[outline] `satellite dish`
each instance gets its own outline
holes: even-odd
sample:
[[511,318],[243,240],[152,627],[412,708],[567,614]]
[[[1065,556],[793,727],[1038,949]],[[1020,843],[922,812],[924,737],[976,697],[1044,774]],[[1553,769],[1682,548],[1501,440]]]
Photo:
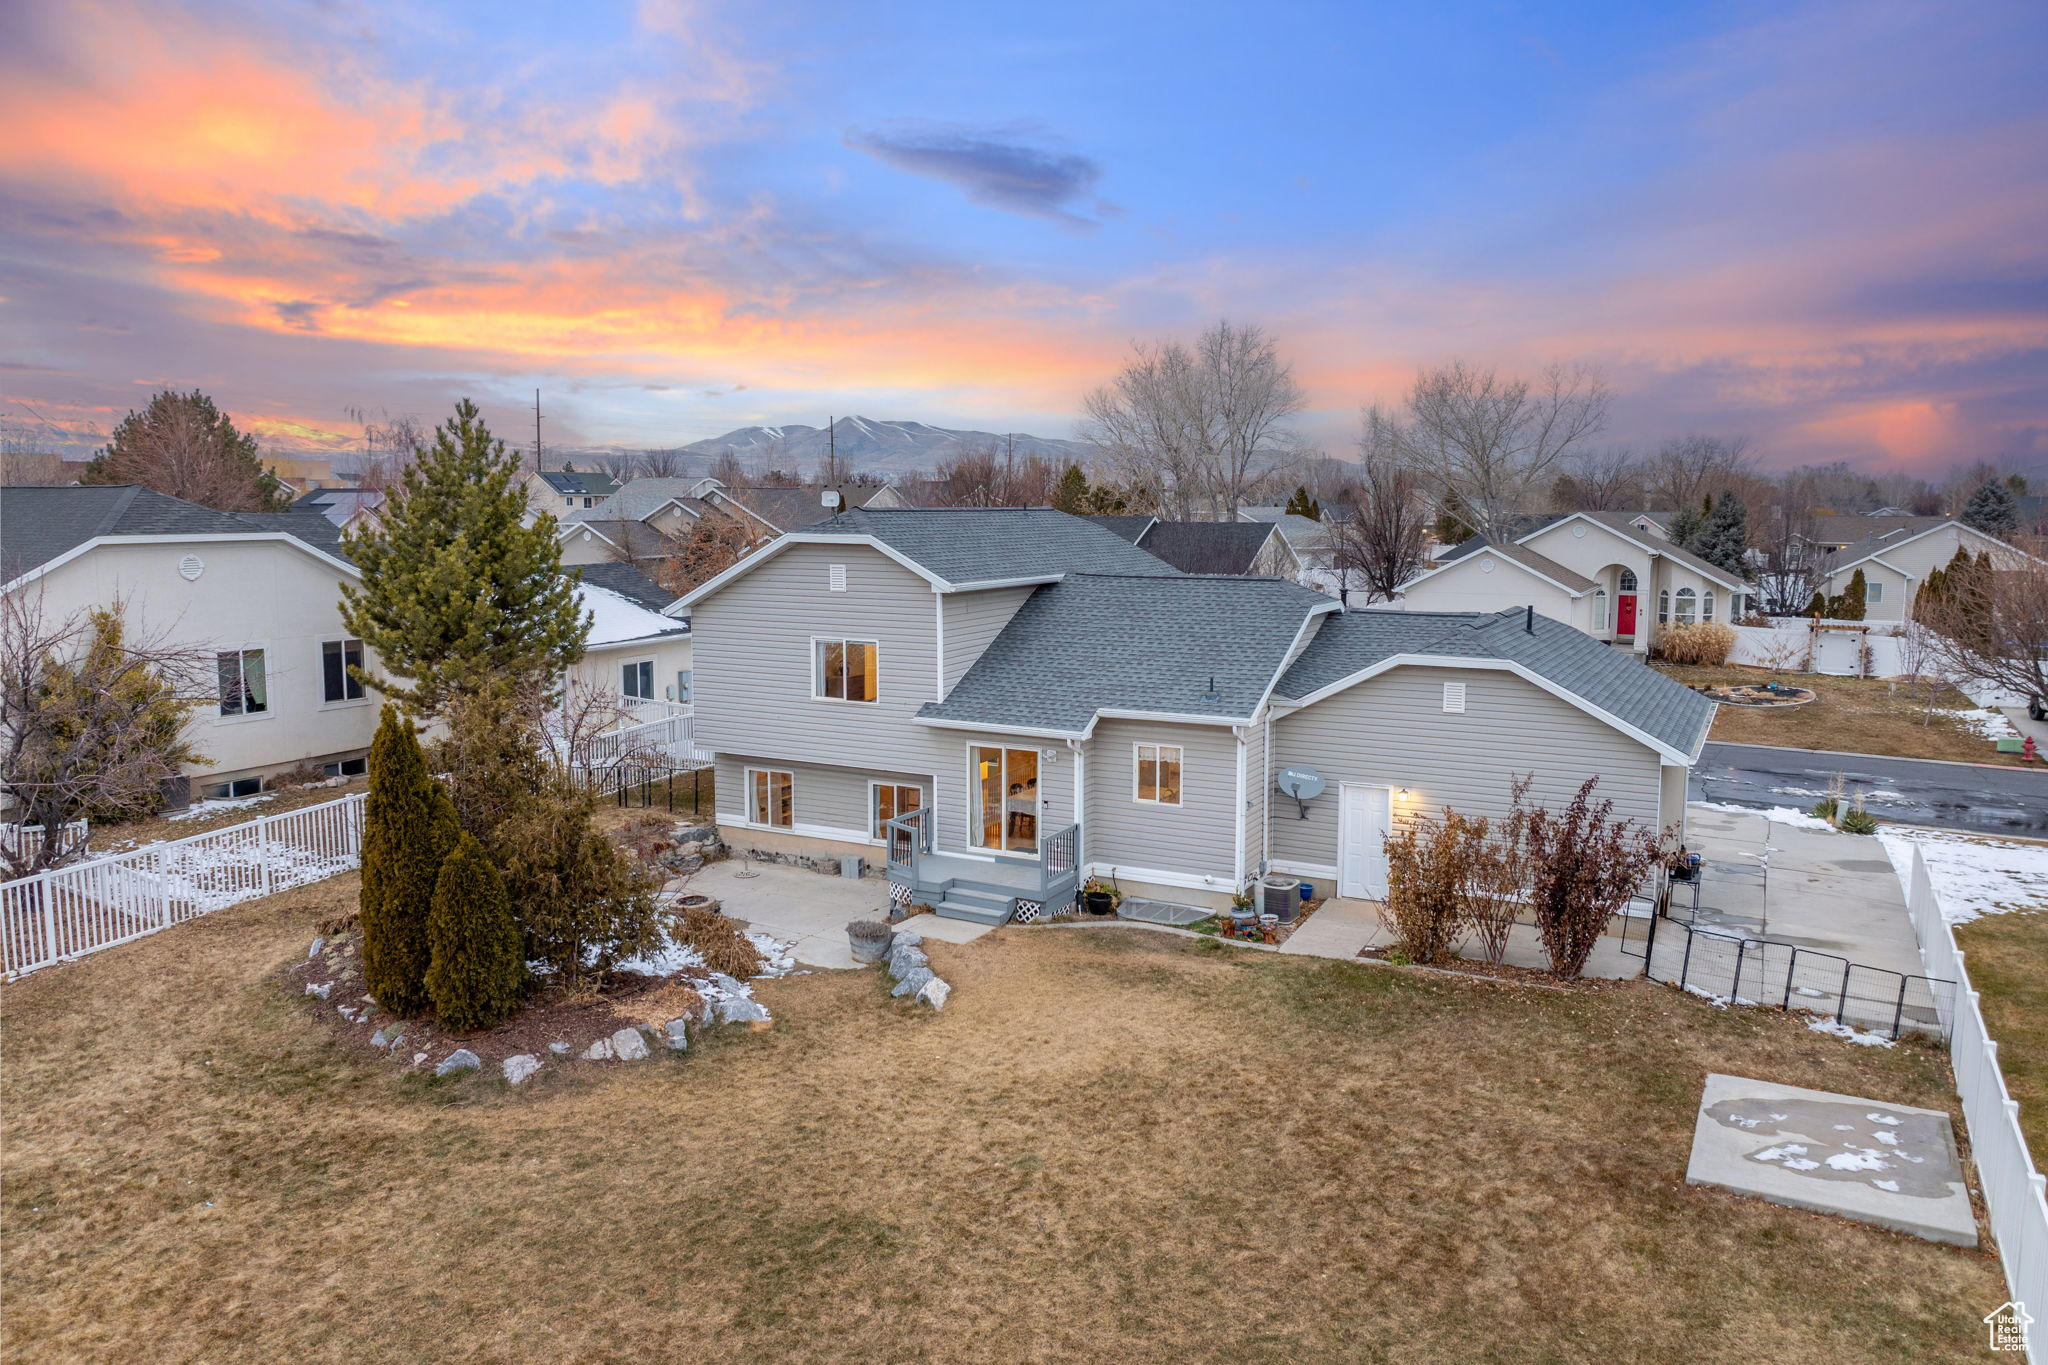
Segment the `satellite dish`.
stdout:
[[821,494],[820,501],[822,506],[829,509],[837,509],[842,501],[842,496],[836,490],[826,489]]
[[1275,778],[1275,786],[1284,794],[1296,800],[1299,806],[1300,818],[1306,819],[1308,814],[1308,802],[1326,791],[1326,782],[1322,775],[1311,767],[1301,766],[1283,769]]

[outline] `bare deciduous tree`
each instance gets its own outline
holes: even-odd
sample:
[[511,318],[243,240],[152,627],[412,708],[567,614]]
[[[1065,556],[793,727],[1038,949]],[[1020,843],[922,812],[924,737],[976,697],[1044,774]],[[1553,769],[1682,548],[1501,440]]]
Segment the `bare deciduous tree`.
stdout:
[[1644,494],[1652,505],[1661,509],[1687,510],[1699,507],[1703,501],[1716,496],[1750,471],[1756,458],[1747,438],[1692,435],[1665,441],[1643,469]]
[[0,788],[10,800],[12,822],[44,828],[41,841],[0,841],[0,864],[15,878],[59,864],[76,854],[82,837],[65,829],[79,818],[116,819],[145,815],[161,808],[164,783],[178,776],[183,765],[204,761],[183,740],[189,708],[213,696],[212,654],[158,637],[130,637],[123,601],[51,620],[37,591],[27,590],[0,596]]
[[1087,394],[1080,436],[1095,445],[1113,475],[1176,520],[1191,520],[1200,514],[1230,520],[1306,453],[1288,424],[1307,402],[1289,367],[1280,360],[1275,342],[1260,327],[1221,321],[1204,330],[1192,348],[1176,341],[1135,343],[1133,357],[1111,384]]
[[642,566],[663,589],[681,596],[715,577],[747,554],[762,539],[749,523],[739,518],[707,510],[695,523],[673,554]]
[[1368,456],[1362,481],[1353,487],[1346,501],[1328,518],[1333,567],[1339,570],[1347,587],[1354,577],[1365,590],[1367,603],[1392,600],[1401,587],[1427,567],[1427,534],[1431,519],[1417,476],[1406,466]]
[[968,443],[934,469],[928,498],[933,506],[1027,507],[1051,505],[1063,471],[1044,456],[1029,456],[1019,460],[1000,446],[985,442]]
[[1914,611],[1931,632],[1926,641],[1926,654],[1943,676],[1959,680],[1975,680],[2027,698],[2032,708],[2048,708],[2048,563],[2008,552],[2007,567],[1981,567],[1959,580],[1952,570],[1946,593],[1925,595]]
[[1537,490],[1546,484],[1561,461],[1604,428],[1611,391],[1587,368],[1551,365],[1534,381],[1504,377],[1457,362],[1420,372],[1400,413],[1376,406],[1365,410],[1366,440],[1372,448],[1389,451],[1421,475],[1439,499],[1456,498],[1482,535],[1504,530],[1510,518],[1535,508]]
[[1551,511],[1636,511],[1645,508],[1644,467],[1629,447],[1610,447],[1602,449],[1584,449],[1571,453],[1561,461],[1562,470],[1550,487]]

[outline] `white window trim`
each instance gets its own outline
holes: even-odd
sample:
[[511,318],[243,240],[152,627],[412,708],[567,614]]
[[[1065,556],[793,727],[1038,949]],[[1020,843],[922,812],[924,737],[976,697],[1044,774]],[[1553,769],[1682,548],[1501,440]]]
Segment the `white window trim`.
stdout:
[[[1183,810],[1187,808],[1185,788],[1186,760],[1184,745],[1137,741],[1132,744],[1132,799],[1134,803],[1164,810]],[[1177,799],[1171,803],[1155,797],[1148,798],[1141,795],[1140,774],[1140,751],[1147,746],[1157,750],[1173,749],[1177,755],[1175,762],[1179,770],[1179,782],[1176,787]]]
[[909,787],[918,790],[922,810],[930,810],[929,790],[922,780],[906,782],[889,781],[872,778],[867,780],[867,798],[866,805],[868,821],[870,828],[869,841],[879,844],[884,842],[884,836],[877,816],[875,794],[878,789],[885,786],[898,789]]
[[1029,745],[969,740],[964,747],[966,789],[968,798],[963,807],[964,832],[963,847],[973,856],[1037,861],[1040,851],[1035,847],[1028,852],[989,846],[978,841],[980,833],[979,811],[980,791],[975,754],[977,748],[994,748],[1000,751],[1027,751],[1039,754],[1039,789],[1034,799],[1036,803],[1035,822],[1042,837],[1048,804],[1042,752]]
[[[372,705],[371,689],[363,683],[363,696],[332,701],[326,700],[324,662],[326,645],[330,643],[346,643],[352,640],[359,645],[363,657],[367,661],[367,648],[359,638],[347,635],[322,636],[315,643],[320,653],[319,664],[321,672],[320,679],[321,702],[319,709],[325,711],[335,711]],[[346,667],[346,653],[344,653],[344,667]]]
[[1874,580],[1866,576],[1866,603],[1883,602],[1883,581]]
[[[795,832],[797,824],[796,815],[796,786],[794,769],[781,769],[751,766],[743,768],[744,809],[748,817],[746,823],[752,828],[769,831]],[[753,777],[757,774],[784,775],[789,778],[791,821],[787,826],[755,819],[756,809],[753,804],[755,797]]]
[[621,685],[621,698],[625,701],[660,701],[661,697],[636,697],[625,692],[623,673],[626,668],[648,665],[649,687],[659,687],[660,683],[653,666],[658,662],[657,655],[613,660]]
[[[806,666],[810,676],[812,700],[837,705],[846,705],[864,708],[875,708],[881,705],[880,668],[880,641],[876,638],[813,635],[809,637],[808,656]],[[874,646],[875,657],[874,661],[876,696],[872,701],[830,697],[822,691],[822,667],[818,646],[824,643],[865,644]]]
[[218,691],[217,656],[214,661],[216,693],[213,723],[219,725],[234,725],[263,722],[274,718],[279,712],[279,698],[276,684],[277,674],[270,656],[269,642],[265,640],[235,644],[221,644],[213,646],[211,651],[215,656],[232,651],[241,653],[260,652],[264,655],[264,667],[267,698],[266,708],[263,712],[232,715],[221,712]]
[[1610,602],[1607,590],[1603,587],[1597,587],[1593,594],[1593,628],[1595,632],[1607,632],[1610,628]]

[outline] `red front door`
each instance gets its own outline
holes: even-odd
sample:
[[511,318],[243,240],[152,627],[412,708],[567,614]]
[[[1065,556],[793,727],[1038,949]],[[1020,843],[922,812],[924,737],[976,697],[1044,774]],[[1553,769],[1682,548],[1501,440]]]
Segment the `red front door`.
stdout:
[[1616,626],[1616,635],[1633,636],[1636,630],[1637,598],[1636,594],[1622,594],[1617,599]]

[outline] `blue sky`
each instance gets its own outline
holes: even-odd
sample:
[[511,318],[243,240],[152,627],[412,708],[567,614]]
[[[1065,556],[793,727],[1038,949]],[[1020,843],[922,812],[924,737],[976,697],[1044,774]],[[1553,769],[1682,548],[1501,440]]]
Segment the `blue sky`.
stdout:
[[468,393],[504,422],[541,386],[565,442],[663,447],[757,421],[815,421],[840,412],[1059,434],[1133,339],[1188,334],[1219,315],[1266,325],[1310,389],[1309,432],[1341,452],[1361,403],[1397,398],[1417,367],[1456,357],[1523,373],[1560,360],[1597,366],[1620,393],[1611,439],[1643,447],[1688,431],[1749,435],[1775,464],[1842,457],[1873,468],[2048,459],[2048,94],[2044,10],[2033,4],[1537,5],[611,5],[38,3],[0,17],[0,235],[0,399],[84,443],[160,383],[203,387],[280,447],[342,444],[350,405],[437,417]]

